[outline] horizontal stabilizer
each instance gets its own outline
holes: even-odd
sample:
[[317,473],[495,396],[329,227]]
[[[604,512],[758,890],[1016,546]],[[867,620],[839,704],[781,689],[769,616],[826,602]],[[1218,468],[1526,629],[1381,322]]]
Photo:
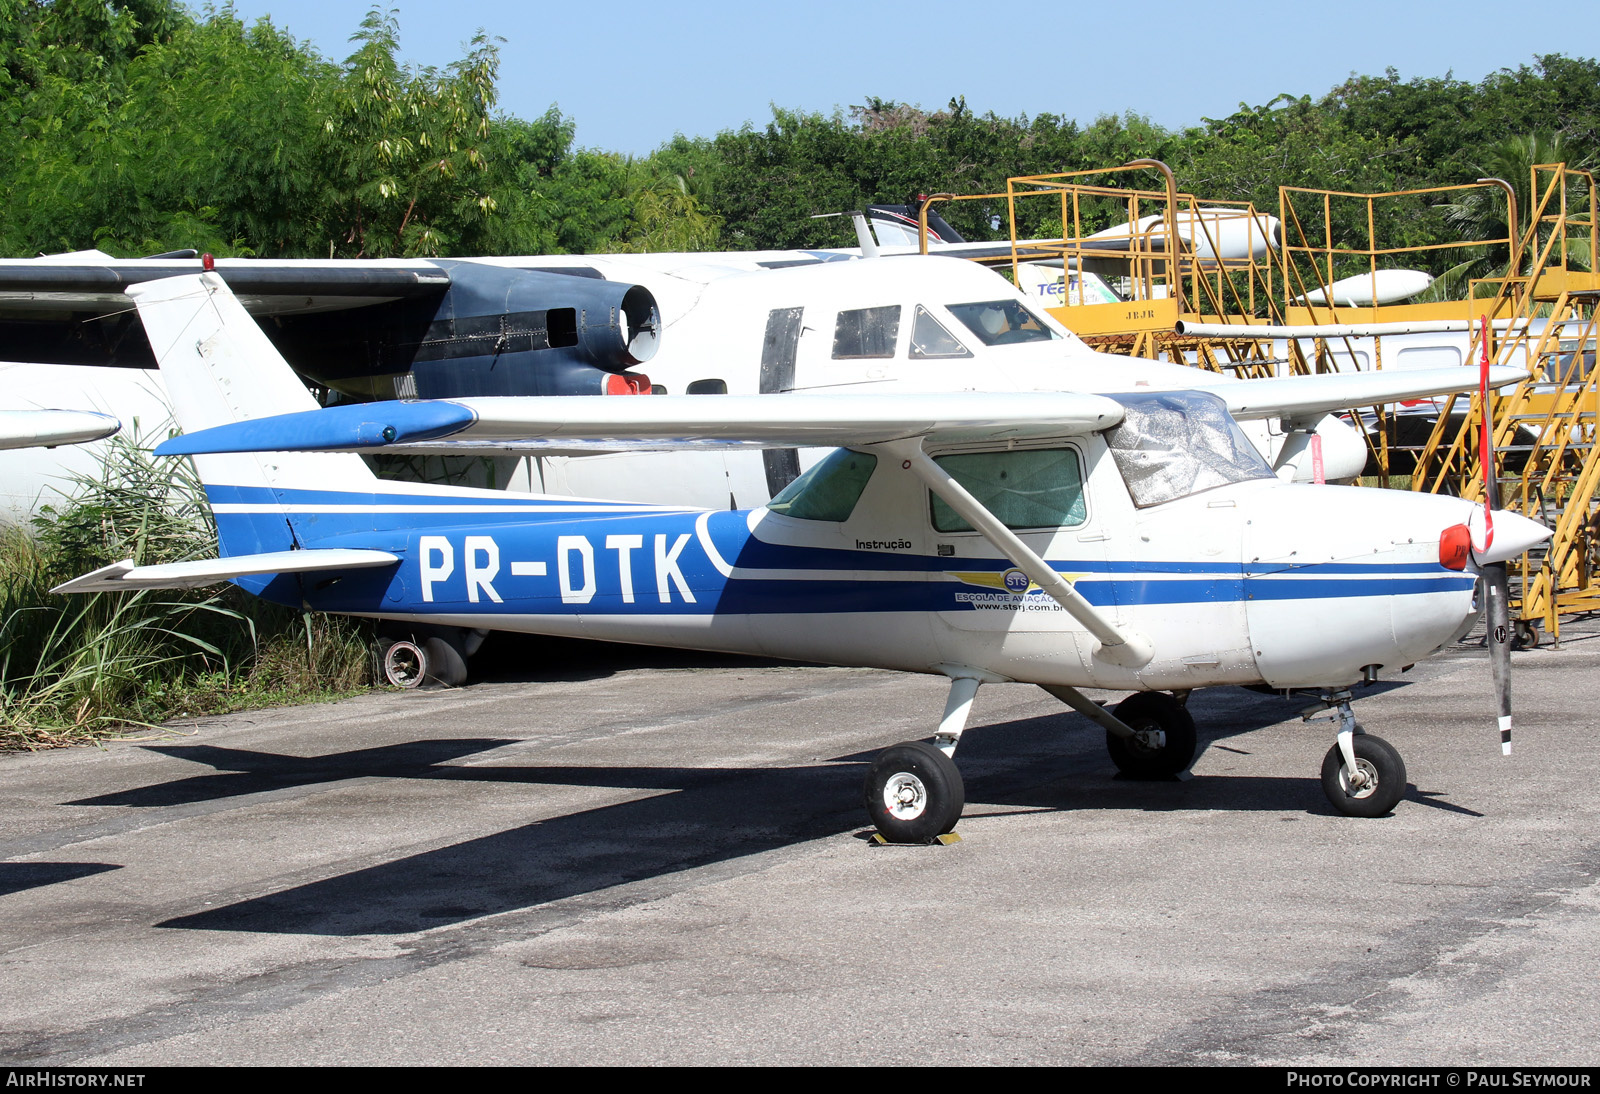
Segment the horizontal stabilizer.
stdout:
[[400,561],[398,556],[383,551],[339,548],[283,551],[137,567],[131,559],[109,565],[54,588],[53,593],[79,593],[147,589],[186,589],[200,587],[243,576],[295,572],[314,572],[379,567]]
[[692,449],[715,445],[762,447],[854,447],[914,437],[947,442],[1063,437],[1104,430],[1121,422],[1123,407],[1105,396],[1079,393],[962,393],[891,395],[743,395],[511,397],[357,404],[224,425],[171,439],[156,449],[159,455],[268,451],[358,451],[383,447],[409,452],[547,449]]
[[[1224,399],[1235,419],[1308,418],[1334,411],[1477,390],[1480,376],[1477,368],[1453,367],[1440,369],[1351,372],[1275,378],[1199,387]],[[1528,372],[1520,367],[1500,366],[1490,369],[1490,387],[1501,388],[1528,378]]]
[[0,449],[8,449],[68,445],[103,439],[118,432],[122,425],[116,417],[98,412],[73,410],[32,409],[26,410],[0,410]]

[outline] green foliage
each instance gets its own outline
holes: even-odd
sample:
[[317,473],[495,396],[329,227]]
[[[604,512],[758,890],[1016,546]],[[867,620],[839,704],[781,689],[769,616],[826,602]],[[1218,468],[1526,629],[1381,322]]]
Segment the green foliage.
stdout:
[[496,196],[482,188],[489,171],[482,145],[488,139],[499,61],[496,46],[481,32],[473,41],[471,53],[442,72],[399,65],[399,26],[393,14],[373,8],[352,39],[359,47],[345,62],[338,80],[319,83],[312,109],[324,119],[322,149],[329,159],[334,187],[325,225],[335,252],[352,256],[431,255],[471,252],[475,228],[497,208]]
[[347,693],[367,683],[369,627],[347,620],[305,615],[259,601],[230,586],[218,592],[147,591],[56,596],[48,590],[65,579],[127,557],[146,565],[215,555],[217,537],[188,466],[156,459],[136,444],[118,437],[110,443],[102,476],[82,483],[79,496],[37,519],[34,537],[12,527],[0,534],[0,747],[38,747],[168,718]]
[[498,208],[518,182],[515,162],[491,163],[498,54],[493,41],[479,35],[466,56],[442,71],[399,64],[399,26],[375,8],[352,38],[357,48],[343,64],[333,64],[263,21],[246,28],[227,7],[196,20],[172,0],[109,5],[82,0],[0,0],[0,91],[0,120],[21,137],[17,155],[0,162],[0,253],[21,255],[96,247],[125,256],[190,246],[215,253],[284,257],[375,256],[486,252],[498,242],[521,242],[528,232],[488,230]]
[[486,153],[498,183],[499,211],[485,226],[483,254],[543,254],[600,252],[626,231],[632,211],[626,195],[627,163],[621,156],[573,149],[575,123],[553,106],[534,123],[506,117],[493,122]]
[[631,165],[627,196],[632,206],[632,222],[627,230],[625,240],[606,249],[636,253],[689,252],[715,250],[718,245],[720,218],[707,214],[691,191],[686,177],[673,173],[657,173],[654,163],[647,162]]
[[[1511,185],[1515,194],[1517,217],[1514,229],[1518,238],[1526,234],[1541,197],[1554,180],[1552,173],[1543,173],[1535,191],[1532,167],[1566,162],[1573,168],[1587,168],[1588,160],[1575,153],[1561,133],[1538,132],[1508,137],[1492,145],[1477,168],[1482,177],[1502,179]],[[1465,191],[1457,201],[1440,206],[1449,227],[1463,239],[1504,238],[1511,229],[1505,192],[1497,187]],[[1589,259],[1587,226],[1579,227],[1570,222],[1579,215],[1587,222],[1587,187],[1569,180],[1566,206],[1569,220],[1566,258],[1569,265],[1586,270]],[[1468,264],[1475,276],[1502,276],[1509,268],[1509,248],[1498,246],[1492,255],[1485,255]],[[1540,220],[1560,214],[1560,195],[1554,195]],[[1537,255],[1526,251],[1522,254],[1519,273],[1527,273]],[[1541,229],[1538,248],[1548,240],[1548,230]]]
[[[1178,132],[1133,115],[1099,117],[1083,125],[1055,112],[1007,119],[973,110],[959,94],[935,111],[877,96],[832,115],[775,108],[768,124],[704,137],[674,136],[643,160],[574,146],[575,122],[554,106],[532,121],[495,115],[498,41],[480,34],[460,60],[440,70],[403,65],[394,14],[373,7],[354,31],[350,56],[333,62],[263,20],[248,28],[226,7],[195,16],[174,0],[0,0],[0,123],[19,140],[0,164],[0,253],[20,255],[92,247],[130,255],[191,246],[216,253],[292,257],[545,253],[853,245],[848,220],[810,218],[933,192],[998,193],[1012,176],[1103,168],[1150,156],[1171,164],[1181,188],[1208,200],[1247,200],[1276,211],[1279,185],[1375,192],[1471,181],[1485,172],[1509,134],[1552,133],[1573,161],[1591,161],[1600,138],[1600,63],[1551,54],[1472,83],[1447,76],[1356,75],[1323,95],[1284,95]],[[1441,203],[1422,197],[1382,203],[1375,234],[1388,246],[1405,247],[1452,238]],[[1365,204],[1346,201],[1306,228],[1354,243],[1367,238]],[[991,219],[1007,210],[999,200],[945,205],[946,218],[970,238],[991,238]],[[1027,237],[1062,231],[1059,208],[1036,198],[1018,206],[1018,231]],[[1089,231],[1118,219],[1114,201],[1090,209]],[[1440,270],[1464,256],[1439,252]]]

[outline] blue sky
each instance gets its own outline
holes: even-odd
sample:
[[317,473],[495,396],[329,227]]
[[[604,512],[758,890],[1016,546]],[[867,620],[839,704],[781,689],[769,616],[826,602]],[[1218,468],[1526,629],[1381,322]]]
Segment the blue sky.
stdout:
[[[1600,54],[1600,19],[1526,16],[1505,3],[1342,0],[1338,4],[1111,2],[1001,5],[943,0],[893,4],[815,0],[808,4],[611,0],[603,4],[538,0],[388,1],[398,13],[405,59],[439,67],[459,58],[479,27],[503,39],[499,110],[523,117],[539,116],[553,103],[576,122],[578,145],[643,156],[678,132],[695,137],[768,121],[772,105],[827,113],[873,96],[937,108],[961,94],[975,111],[1010,116],[1054,113],[1086,124],[1101,114],[1134,111],[1172,129],[1231,114],[1240,102],[1263,104],[1281,92],[1318,97],[1353,73],[1378,74],[1393,66],[1403,78],[1447,74],[1472,81],[1554,51],[1587,58]],[[343,0],[237,0],[234,11],[249,23],[262,15],[336,60],[349,54],[348,39],[371,5]]]

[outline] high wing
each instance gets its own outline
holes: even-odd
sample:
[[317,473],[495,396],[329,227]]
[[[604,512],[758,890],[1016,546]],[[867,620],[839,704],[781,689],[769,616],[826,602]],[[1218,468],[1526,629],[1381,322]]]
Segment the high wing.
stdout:
[[667,450],[723,445],[756,447],[861,446],[917,437],[953,442],[1062,437],[1108,429],[1122,420],[1123,407],[1106,396],[1077,393],[938,393],[899,396],[805,395],[489,398],[360,404],[238,422],[172,438],[157,448],[158,455],[264,451],[355,451],[383,447],[390,451],[459,453],[472,449]]
[[[945,443],[1062,437],[1112,428],[1122,420],[1122,406],[1108,394],[1060,393],[935,393],[897,396],[828,394],[808,395],[491,398],[357,404],[239,422],[169,439],[155,450],[162,455],[264,451],[358,451],[375,448],[416,453],[461,453],[465,451],[692,449],[716,444],[756,447],[862,446],[915,437]],[[1472,390],[1477,385],[1475,369],[1449,369],[1322,375],[1199,385],[1194,388],[1222,398],[1235,418],[1310,418],[1335,410]],[[1490,386],[1503,387],[1527,377],[1521,368],[1492,368]]]
[[[914,437],[944,443],[1055,438],[1110,429],[1122,421],[1123,406],[1105,394],[1058,393],[934,393],[896,396],[827,394],[807,395],[490,398],[356,404],[236,422],[172,438],[155,449],[159,455],[272,451],[350,452],[374,449],[425,454],[503,451],[590,451],[698,449],[714,444],[770,448],[821,446],[858,447]],[[1220,397],[1237,418],[1306,418],[1333,410],[1469,390],[1476,386],[1474,370],[1455,368],[1411,372],[1346,374],[1235,382],[1195,388]],[[1496,368],[1490,384],[1502,387],[1526,377],[1520,368]]]
[[103,439],[117,433],[122,425],[115,416],[91,411],[47,409],[20,409],[16,410],[0,410],[0,449],[70,445]]
[[[1476,369],[1456,367],[1438,369],[1340,373],[1261,379],[1214,385],[1196,385],[1196,389],[1208,391],[1223,398],[1235,419],[1310,418],[1334,411],[1475,390],[1480,376]],[[1497,366],[1490,369],[1490,388],[1500,388],[1527,379],[1527,370],[1511,366]]]
[[149,589],[186,589],[197,588],[242,576],[266,574],[330,571],[378,567],[400,562],[399,556],[384,551],[342,548],[328,548],[270,552],[138,567],[129,559],[106,566],[56,587],[51,592],[60,594]]

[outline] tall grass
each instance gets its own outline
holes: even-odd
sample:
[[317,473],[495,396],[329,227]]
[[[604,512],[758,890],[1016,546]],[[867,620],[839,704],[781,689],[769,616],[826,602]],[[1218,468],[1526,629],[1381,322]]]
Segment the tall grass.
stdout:
[[110,442],[101,475],[78,482],[72,497],[35,520],[32,535],[15,528],[0,531],[0,748],[31,748],[58,744],[185,715],[204,714],[352,692],[366,684],[370,674],[369,627],[354,621],[309,615],[257,600],[230,585],[190,592],[144,591],[56,597],[47,590],[63,581],[127,557],[142,565],[213,556],[217,549],[215,528],[187,461],[157,459],[137,443],[119,437]]

